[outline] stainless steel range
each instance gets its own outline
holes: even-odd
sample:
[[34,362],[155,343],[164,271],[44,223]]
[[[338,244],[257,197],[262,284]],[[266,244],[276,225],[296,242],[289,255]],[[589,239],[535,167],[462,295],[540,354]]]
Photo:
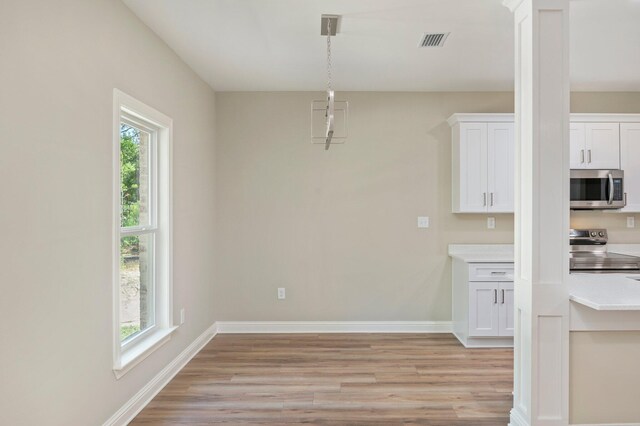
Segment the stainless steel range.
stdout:
[[610,273],[617,272],[640,272],[640,257],[620,254],[608,252],[607,245],[608,237],[606,229],[570,229],[570,272],[606,272]]

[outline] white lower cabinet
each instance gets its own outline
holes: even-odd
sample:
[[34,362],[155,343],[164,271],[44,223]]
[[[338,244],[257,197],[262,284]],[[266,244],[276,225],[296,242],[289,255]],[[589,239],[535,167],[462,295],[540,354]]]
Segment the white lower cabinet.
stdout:
[[469,336],[475,337],[486,336],[513,336],[514,323],[513,302],[513,282],[469,282],[469,289],[470,293],[469,300]]
[[469,282],[469,336],[499,336],[499,308],[497,301],[498,284],[491,282]]
[[469,282],[469,336],[475,337],[488,336],[513,336],[513,282],[495,283]]
[[515,315],[514,294],[514,286],[513,282],[502,282],[499,289],[501,296],[501,300],[499,308],[499,336],[514,336],[514,319]]
[[475,347],[512,346],[514,331],[514,298],[513,263],[468,263],[458,260],[454,260],[452,310],[454,326],[454,335],[467,347]]

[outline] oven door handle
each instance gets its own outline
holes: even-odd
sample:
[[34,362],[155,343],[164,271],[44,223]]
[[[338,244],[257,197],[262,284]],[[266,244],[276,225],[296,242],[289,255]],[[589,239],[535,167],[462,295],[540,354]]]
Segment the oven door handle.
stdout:
[[608,203],[610,206],[613,202],[614,194],[614,183],[613,178],[611,173],[608,174],[609,186],[609,198]]

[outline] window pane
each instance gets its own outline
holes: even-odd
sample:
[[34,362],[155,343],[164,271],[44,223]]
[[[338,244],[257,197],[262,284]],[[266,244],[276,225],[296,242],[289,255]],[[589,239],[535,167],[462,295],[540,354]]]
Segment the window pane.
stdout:
[[153,234],[143,234],[141,235],[122,237],[120,254],[120,325],[121,341],[133,336],[154,325],[154,301],[153,268]]
[[150,172],[149,167],[150,161],[150,134],[135,127],[122,123],[120,129],[121,208],[121,227],[146,225],[150,223],[149,215],[150,197]]

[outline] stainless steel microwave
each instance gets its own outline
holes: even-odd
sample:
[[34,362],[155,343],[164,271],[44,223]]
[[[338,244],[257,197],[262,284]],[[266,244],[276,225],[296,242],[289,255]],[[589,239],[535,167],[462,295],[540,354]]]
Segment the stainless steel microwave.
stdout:
[[602,170],[572,169],[570,173],[570,209],[618,209],[623,208],[626,204],[624,189],[624,172],[621,170]]

